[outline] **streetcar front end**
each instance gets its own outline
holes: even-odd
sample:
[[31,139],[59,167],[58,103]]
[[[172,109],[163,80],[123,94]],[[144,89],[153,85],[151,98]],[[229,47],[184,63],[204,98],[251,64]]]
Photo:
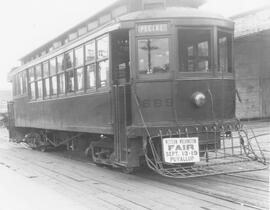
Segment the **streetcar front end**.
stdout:
[[[256,137],[252,131],[247,131],[235,117],[236,90],[233,63],[233,22],[218,16],[211,16],[192,8],[179,8],[173,7],[160,10],[143,11],[128,16],[136,19],[135,28],[131,32],[134,42],[130,43],[132,56],[131,63],[131,71],[133,75],[132,88],[132,124],[128,130],[128,135],[132,138],[141,137],[146,162],[149,167],[161,175],[180,178],[193,177],[252,170],[265,166],[265,158],[256,141]],[[262,164],[254,164],[253,160]],[[128,26],[127,16],[125,20]],[[147,16],[147,20],[142,19]]]

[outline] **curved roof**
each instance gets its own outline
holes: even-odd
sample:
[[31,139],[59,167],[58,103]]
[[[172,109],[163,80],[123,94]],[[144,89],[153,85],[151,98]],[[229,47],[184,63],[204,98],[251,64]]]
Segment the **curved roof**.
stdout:
[[160,19],[167,18],[202,18],[217,19],[226,20],[232,22],[230,19],[227,19],[220,15],[201,10],[196,8],[184,7],[168,7],[166,8],[156,9],[136,11],[122,16],[118,18],[121,21],[130,21],[147,19],[151,19],[162,18]]

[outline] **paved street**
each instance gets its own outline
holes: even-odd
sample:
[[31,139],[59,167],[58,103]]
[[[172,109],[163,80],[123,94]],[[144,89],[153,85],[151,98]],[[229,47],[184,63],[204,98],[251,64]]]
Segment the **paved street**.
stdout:
[[[62,209],[66,210],[71,209],[177,209],[205,209],[209,210],[220,209],[269,209],[269,169],[253,172],[248,172],[231,175],[222,175],[210,177],[187,179],[189,180],[177,180],[161,177],[148,170],[141,171],[134,175],[129,175],[121,173],[120,171],[96,166],[90,162],[76,160],[58,152],[43,153],[29,149],[26,145],[13,143],[8,141],[6,130],[1,130],[0,149],[0,196],[1,200],[0,205],[0,210],[25,210]],[[269,160],[269,146],[270,140],[269,123],[265,122],[256,123],[252,122],[248,125],[256,128],[254,130],[262,136],[259,139],[268,160]]]

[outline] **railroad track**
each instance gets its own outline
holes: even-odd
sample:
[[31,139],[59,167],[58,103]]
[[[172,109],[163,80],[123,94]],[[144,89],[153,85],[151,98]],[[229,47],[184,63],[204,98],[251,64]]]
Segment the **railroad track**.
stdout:
[[[267,206],[263,205],[259,205],[254,202],[247,199],[243,199],[243,195],[234,195],[226,194],[219,192],[213,185],[218,184],[224,186],[231,190],[233,185],[239,188],[249,189],[254,191],[254,194],[259,191],[269,195],[268,189],[263,189],[250,186],[246,186],[241,184],[237,184],[237,180],[241,179],[247,181],[247,180],[251,183],[258,182],[263,183],[260,185],[267,185],[268,183],[266,179],[255,177],[249,176],[245,176],[242,174],[222,175],[210,177],[205,177],[182,180],[176,179],[178,180],[162,177],[147,169],[140,171],[134,175],[128,175],[131,176],[135,176],[144,180],[151,181],[151,184],[160,189],[174,193],[185,195],[189,194],[189,192],[196,193],[195,195],[189,195],[189,197],[217,205],[217,201],[210,201],[209,197],[215,200],[220,200],[222,204],[218,204],[223,208],[226,208],[227,206],[222,202],[235,204],[237,206],[241,207],[245,207],[248,209],[266,210]],[[27,162],[31,164],[34,167],[42,168],[44,170],[50,171],[51,174],[54,174],[59,177],[60,176],[73,181],[82,183],[89,179],[85,173],[84,176],[75,177],[69,173],[66,169],[62,170],[59,167],[59,170],[52,169],[49,164],[40,163],[35,160],[27,159]],[[67,153],[52,153],[52,159],[54,155],[55,156],[60,156],[67,160]],[[199,183],[212,183],[213,186],[207,189],[202,185],[201,187]],[[121,177],[122,176],[121,172],[116,170],[112,170],[108,168],[104,171],[109,173],[113,172],[119,173]],[[90,162],[79,162],[83,165],[95,165]],[[14,156],[14,158],[18,159],[22,156],[18,155]],[[90,178],[98,183],[101,181]],[[76,159],[72,156],[69,156],[69,158]],[[99,167],[95,168],[94,166],[90,166],[96,169],[101,168]],[[233,208],[227,207],[230,209],[236,209],[238,208]],[[212,209],[206,207],[203,209]],[[185,190],[184,194],[181,190]],[[78,157],[77,160],[73,160],[78,162]],[[171,188],[172,185],[175,188]],[[234,180],[233,182],[230,180]]]
[[[205,190],[201,188],[197,188],[190,183],[185,183],[170,179],[161,177],[158,175],[153,175],[151,171],[150,170],[148,175],[144,174],[140,176],[147,179],[156,180],[154,181],[165,183],[169,185],[181,187],[183,189],[184,189],[204,195],[206,195],[214,198],[232,203],[239,205],[239,208],[244,206],[253,209],[261,210],[265,210],[270,209],[265,206],[259,205],[254,204],[254,203],[247,200],[243,200],[236,197],[233,198],[231,195],[227,195],[227,196],[220,193],[214,192],[210,190]],[[251,181],[262,182],[267,185],[270,183],[265,180],[257,178],[253,178],[245,177],[241,175],[221,175],[217,177],[224,177],[236,177]],[[213,178],[211,177],[202,177],[198,178],[195,178],[200,181],[210,180]],[[221,178],[220,178],[219,183],[224,183]],[[264,191],[269,194],[269,191],[265,190]],[[255,189],[253,190],[257,190],[259,189]],[[256,192],[253,193],[256,194]]]
[[[10,150],[1,151],[0,156],[0,160],[4,158],[7,162],[0,161],[0,165],[8,167],[19,172],[26,177],[34,180],[43,177],[57,183],[60,191],[66,189],[73,197],[83,192],[92,196],[89,200],[97,203],[102,206],[104,205],[109,208],[112,206],[116,209],[134,209],[135,207],[141,209],[155,209],[159,206],[165,206],[170,200],[177,199],[192,200],[200,205],[200,209],[210,210],[219,209],[251,209],[264,210],[269,209],[266,198],[269,194],[269,171],[266,170],[262,171],[225,175],[186,179],[171,179],[160,176],[147,169],[139,171],[134,175],[129,175],[123,174],[118,170],[113,170],[106,168],[95,167],[93,163],[76,156],[72,156],[65,152],[61,152],[43,153],[21,148],[14,145]],[[163,194],[174,199],[161,198],[159,199],[154,198]],[[104,199],[103,196],[96,198],[96,194],[103,194],[111,199]],[[173,206],[169,206],[173,209],[178,209]],[[150,196],[149,201],[144,200]],[[142,194],[137,196],[133,193]],[[148,194],[154,193],[153,197]],[[258,201],[266,201],[259,203]],[[83,199],[82,202],[87,202]]]

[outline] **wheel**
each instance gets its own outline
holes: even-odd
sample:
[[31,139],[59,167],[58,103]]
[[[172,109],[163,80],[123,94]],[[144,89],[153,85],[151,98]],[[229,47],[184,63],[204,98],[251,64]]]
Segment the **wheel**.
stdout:
[[126,174],[130,174],[134,173],[135,169],[131,167],[124,167],[123,169],[122,167],[122,172]]
[[86,157],[90,159],[92,159],[92,150],[90,146],[86,148],[85,153]]
[[41,152],[46,152],[47,151],[47,147],[45,146],[40,146],[39,149]]

